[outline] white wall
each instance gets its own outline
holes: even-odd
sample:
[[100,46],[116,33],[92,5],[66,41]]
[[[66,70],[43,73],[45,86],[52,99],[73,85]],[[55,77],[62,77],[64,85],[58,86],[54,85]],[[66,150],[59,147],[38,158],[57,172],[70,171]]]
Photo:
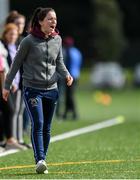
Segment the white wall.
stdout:
[[11,0],[0,0],[0,34],[3,28],[2,29],[3,25],[4,21],[5,23],[5,18],[6,18],[9,12],[10,6],[9,8],[10,4],[9,1]]

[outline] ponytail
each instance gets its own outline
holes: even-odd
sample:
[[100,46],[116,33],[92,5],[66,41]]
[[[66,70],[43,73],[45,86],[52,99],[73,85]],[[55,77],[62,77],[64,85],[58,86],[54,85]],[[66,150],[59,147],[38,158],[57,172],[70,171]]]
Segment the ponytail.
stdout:
[[38,15],[41,11],[42,9],[43,8],[40,7],[36,8],[31,19],[31,29],[33,29],[40,24],[39,23],[38,21],[39,21]]

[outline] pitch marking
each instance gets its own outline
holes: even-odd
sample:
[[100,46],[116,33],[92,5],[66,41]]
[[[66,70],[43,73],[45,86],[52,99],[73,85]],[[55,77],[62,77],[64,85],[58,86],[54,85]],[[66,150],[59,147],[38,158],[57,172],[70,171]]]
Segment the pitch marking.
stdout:
[[124,122],[125,120],[124,116],[120,116],[116,117],[112,119],[108,120],[98,123],[82,128],[74,130],[52,137],[50,142],[54,142],[69,138],[83,134],[99,130],[100,129],[106,128],[112,126],[119,124]]
[[[54,163],[48,163],[48,166],[59,166],[70,165],[74,165],[89,164],[100,164],[107,163],[105,164],[109,163],[107,164],[112,163],[116,163],[114,164],[119,163],[134,162],[140,162],[140,159],[135,159],[137,160],[100,160],[86,161],[74,162],[70,162]],[[0,168],[0,171],[4,170],[19,169],[28,168],[32,168],[36,166],[34,165],[22,165],[18,166],[12,166]]]
[[[125,120],[124,116],[119,116],[117,117],[116,117],[112,119],[108,120],[98,123],[82,128],[81,128],[74,130],[58,135],[55,136],[51,138],[50,142],[52,143],[58,141],[59,141],[73,137],[78,136],[82,134],[83,134],[99,130],[100,129],[106,128],[112,126],[117,125],[124,122]],[[15,153],[15,152],[19,152],[19,150],[7,150],[9,151],[5,151],[1,153],[0,152],[0,157]]]

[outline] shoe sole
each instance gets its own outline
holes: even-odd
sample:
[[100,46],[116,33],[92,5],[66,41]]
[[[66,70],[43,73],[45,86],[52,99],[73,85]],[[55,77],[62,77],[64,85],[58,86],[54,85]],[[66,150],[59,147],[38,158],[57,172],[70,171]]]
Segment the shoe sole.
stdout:
[[41,164],[36,168],[36,172],[39,174],[45,173],[43,172],[47,170],[47,169],[46,165],[42,164]]

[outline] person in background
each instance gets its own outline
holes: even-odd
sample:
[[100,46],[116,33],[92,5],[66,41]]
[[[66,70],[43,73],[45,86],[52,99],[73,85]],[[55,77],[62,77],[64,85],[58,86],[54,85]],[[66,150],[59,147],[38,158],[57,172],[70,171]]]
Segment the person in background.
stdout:
[[5,25],[9,23],[13,23],[16,24],[19,30],[19,36],[16,42],[17,45],[19,45],[21,41],[24,37],[23,34],[25,26],[25,23],[26,19],[24,15],[19,13],[18,11],[14,10],[10,12],[5,21]]
[[[13,61],[17,51],[17,47],[16,42],[18,38],[19,34],[18,28],[15,24],[11,23],[9,23],[5,25],[4,30],[2,34],[2,42],[6,49],[8,53],[7,60],[9,67],[10,67]],[[16,92],[18,88],[19,84],[20,76],[19,71],[16,75],[15,79],[14,80],[14,84],[12,88],[13,88],[13,92]]]
[[81,51],[74,45],[74,39],[70,36],[68,36],[63,39],[63,47],[64,61],[68,70],[72,76],[74,80],[74,81],[71,87],[67,86],[65,92],[65,104],[64,108],[65,108],[63,116],[63,119],[67,119],[69,114],[71,113],[71,117],[74,121],[75,120],[79,117],[78,116],[76,105],[76,101],[75,94],[76,88],[78,84],[78,82],[80,75],[81,67],[83,59]]
[[[18,93],[19,106],[17,117],[14,118],[18,118],[13,122],[15,122],[14,135],[14,137],[18,139],[18,142],[22,145],[26,146],[27,148],[31,148],[30,145],[26,144],[24,140],[23,135],[24,128],[26,125],[26,130],[29,123],[29,116],[28,116],[22,96],[22,78],[23,68],[22,65],[19,71],[20,73],[20,79]],[[18,11],[14,10],[10,12],[5,21],[5,24],[12,23],[14,23],[18,28],[19,34],[18,38],[16,42],[17,48],[24,37],[23,35],[25,26],[25,23],[26,19],[24,15],[19,13]]]
[[29,35],[24,38],[21,42],[14,61],[6,77],[5,83],[3,91],[3,97],[6,102],[10,92],[10,88],[13,80],[19,68],[23,65],[23,95],[26,107],[30,116],[32,129],[31,132],[31,139],[34,152],[34,156],[36,165],[36,173],[48,173],[47,166],[45,161],[48,150],[50,139],[51,124],[58,96],[57,82],[60,74],[66,81],[68,86],[72,85],[73,79],[63,63],[62,46],[62,42],[61,38],[56,29],[57,21],[55,10],[51,8],[42,8],[40,7],[35,10],[32,17],[31,24],[31,31]]
[[[1,97],[2,97],[2,92],[4,80],[4,70],[5,72],[4,64],[4,60],[1,54],[0,55],[0,101],[2,101],[3,101]],[[3,128],[2,113],[2,106],[1,108],[2,103],[0,102],[0,135],[1,133],[0,138],[0,153],[4,152],[5,148],[4,150],[3,143],[4,145],[3,133],[4,129]]]
[[[9,69],[7,62],[7,52],[0,40],[0,152],[2,152],[6,149],[4,149],[5,143],[5,136],[8,139],[12,137],[12,132],[10,127],[11,125],[10,117],[12,113],[12,112],[8,104],[9,103],[5,103],[2,97],[2,92],[4,81],[6,71],[7,73]],[[5,121],[9,123],[6,125]],[[4,118],[6,119],[4,122]]]
[[[16,136],[14,136],[14,132],[16,128],[17,130],[17,118],[19,110],[19,103],[20,105],[19,98],[18,90],[20,78],[20,74],[18,71],[12,83],[12,89],[10,93],[10,98],[8,103],[10,106],[11,111],[12,109],[12,116],[9,118],[12,118],[12,124],[11,122],[12,132],[12,137],[14,137],[16,139],[15,142],[11,143],[9,143],[9,139],[7,140],[5,148],[7,149],[16,148],[20,148],[23,146],[20,146],[16,140],[17,140]],[[18,28],[15,24],[11,23],[5,25],[4,30],[2,34],[2,39],[1,41],[3,44],[8,53],[7,57],[6,59],[10,69],[10,67],[13,62],[17,51],[17,47],[16,42],[18,38]],[[5,117],[3,121],[6,121]]]

